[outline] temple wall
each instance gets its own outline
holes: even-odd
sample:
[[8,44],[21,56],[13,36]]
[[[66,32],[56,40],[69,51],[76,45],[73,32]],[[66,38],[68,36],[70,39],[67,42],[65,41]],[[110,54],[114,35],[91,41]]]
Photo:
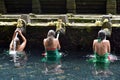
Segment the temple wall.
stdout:
[[119,5],[120,1],[118,0],[23,0],[25,1],[17,0],[18,1],[14,0],[1,0],[0,3],[0,13],[15,14],[24,13],[28,13],[45,14],[64,14],[68,13],[83,14],[110,14],[108,13],[115,14],[120,14],[120,3]]
[[[100,27],[83,28],[81,30],[79,27],[73,28],[75,27],[65,27],[67,28],[66,31],[65,35],[61,35],[59,39],[60,41],[60,45],[61,43],[62,49],[60,50],[67,51],[90,51],[91,53],[92,49],[92,43],[95,38],[97,38],[97,33],[100,29]],[[35,26],[37,27],[27,26],[26,37],[28,41],[27,45],[27,49],[39,49],[43,51],[44,51],[43,43],[43,39],[46,38],[46,37],[48,30],[53,29],[55,30],[55,26],[51,27],[53,26],[47,27],[41,27]],[[15,29],[15,27],[0,27],[0,36],[1,34],[0,41],[0,47],[4,47],[9,48],[9,44],[11,40],[13,33]],[[117,54],[119,54],[120,50],[120,42],[119,42],[120,40],[119,35],[120,37],[119,31],[120,33],[120,29],[116,27],[115,26],[112,30],[112,34],[111,37],[106,38],[109,39],[111,43],[111,47],[112,51],[110,52],[114,53],[113,52]],[[2,35],[3,34],[5,35]]]

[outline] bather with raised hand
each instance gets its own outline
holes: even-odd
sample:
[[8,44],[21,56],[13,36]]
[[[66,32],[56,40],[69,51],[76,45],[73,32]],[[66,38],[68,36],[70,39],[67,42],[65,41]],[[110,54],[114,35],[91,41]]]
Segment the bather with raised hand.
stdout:
[[47,35],[47,39],[46,37],[43,41],[43,44],[45,48],[45,51],[44,58],[41,60],[45,63],[46,71],[48,71],[48,68],[47,63],[54,63],[55,65],[55,69],[54,67],[55,71],[60,72],[61,70],[60,71],[61,63],[61,56],[62,56],[60,52],[57,50],[60,50],[61,47],[58,39],[56,38],[55,37],[55,31],[53,30],[49,30],[48,34]]
[[[12,40],[10,44],[9,53],[11,56],[12,58],[13,56],[13,62],[14,60],[15,67],[19,67],[23,65],[24,63],[25,61],[26,63],[27,58],[26,54],[24,50],[26,46],[27,41],[23,34],[22,35],[22,31],[20,30],[16,30],[13,35]],[[22,40],[20,42],[20,36]]]

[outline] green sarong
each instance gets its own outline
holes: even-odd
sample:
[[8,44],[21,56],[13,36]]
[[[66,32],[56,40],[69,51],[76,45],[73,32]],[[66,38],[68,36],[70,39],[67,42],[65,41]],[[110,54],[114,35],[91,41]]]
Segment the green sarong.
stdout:
[[106,53],[103,55],[102,56],[97,54],[96,52],[94,55],[95,56],[92,60],[92,62],[98,62],[109,63],[110,61],[108,59],[108,53]]
[[43,59],[42,57],[42,62],[51,62],[49,63],[54,62],[58,62],[59,64],[61,57],[61,56],[58,50],[56,49],[57,50],[52,50],[46,51],[46,55]]
[[95,64],[96,69],[107,69],[109,65],[110,61],[108,59],[108,53],[106,53],[103,55],[102,56],[97,54],[98,53],[94,53],[94,55],[95,57],[91,59],[87,60],[90,62],[96,63]]

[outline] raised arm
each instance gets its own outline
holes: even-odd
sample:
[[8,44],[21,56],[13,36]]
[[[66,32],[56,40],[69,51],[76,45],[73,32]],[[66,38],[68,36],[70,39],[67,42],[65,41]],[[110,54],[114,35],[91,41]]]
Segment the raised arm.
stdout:
[[17,31],[15,31],[12,38],[11,42],[9,47],[11,51],[13,48],[13,41],[16,36],[17,36]]
[[57,47],[60,51],[61,47],[58,39],[57,40]]
[[22,51],[26,46],[27,40],[26,39],[22,33],[20,29],[18,32],[18,33],[21,37],[23,42],[22,42],[21,47]]
[[9,46],[9,50],[13,50],[13,40],[12,40]]
[[18,32],[19,31],[15,31],[13,35],[12,40],[17,36]]

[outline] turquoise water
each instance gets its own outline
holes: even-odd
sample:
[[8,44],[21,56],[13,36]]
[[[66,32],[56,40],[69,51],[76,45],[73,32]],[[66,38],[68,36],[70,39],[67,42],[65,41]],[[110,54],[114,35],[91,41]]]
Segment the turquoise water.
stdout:
[[[112,75],[105,76],[103,75],[95,75],[94,72],[94,65],[87,62],[86,60],[87,58],[85,56],[81,55],[83,53],[81,52],[67,52],[68,54],[66,57],[62,58],[62,70],[64,70],[64,73],[58,74],[47,74],[47,75],[42,72],[42,71],[46,70],[45,69],[42,62],[39,60],[43,57],[41,57],[41,53],[40,51],[36,49],[36,50],[27,51],[28,56],[28,60],[26,65],[23,67],[19,68],[15,68],[13,62],[10,61],[10,57],[3,53],[7,50],[3,49],[0,49],[0,80],[120,80],[120,62],[119,60],[112,63],[110,63],[110,65],[109,70],[114,74]],[[68,53],[72,53],[70,54]]]

